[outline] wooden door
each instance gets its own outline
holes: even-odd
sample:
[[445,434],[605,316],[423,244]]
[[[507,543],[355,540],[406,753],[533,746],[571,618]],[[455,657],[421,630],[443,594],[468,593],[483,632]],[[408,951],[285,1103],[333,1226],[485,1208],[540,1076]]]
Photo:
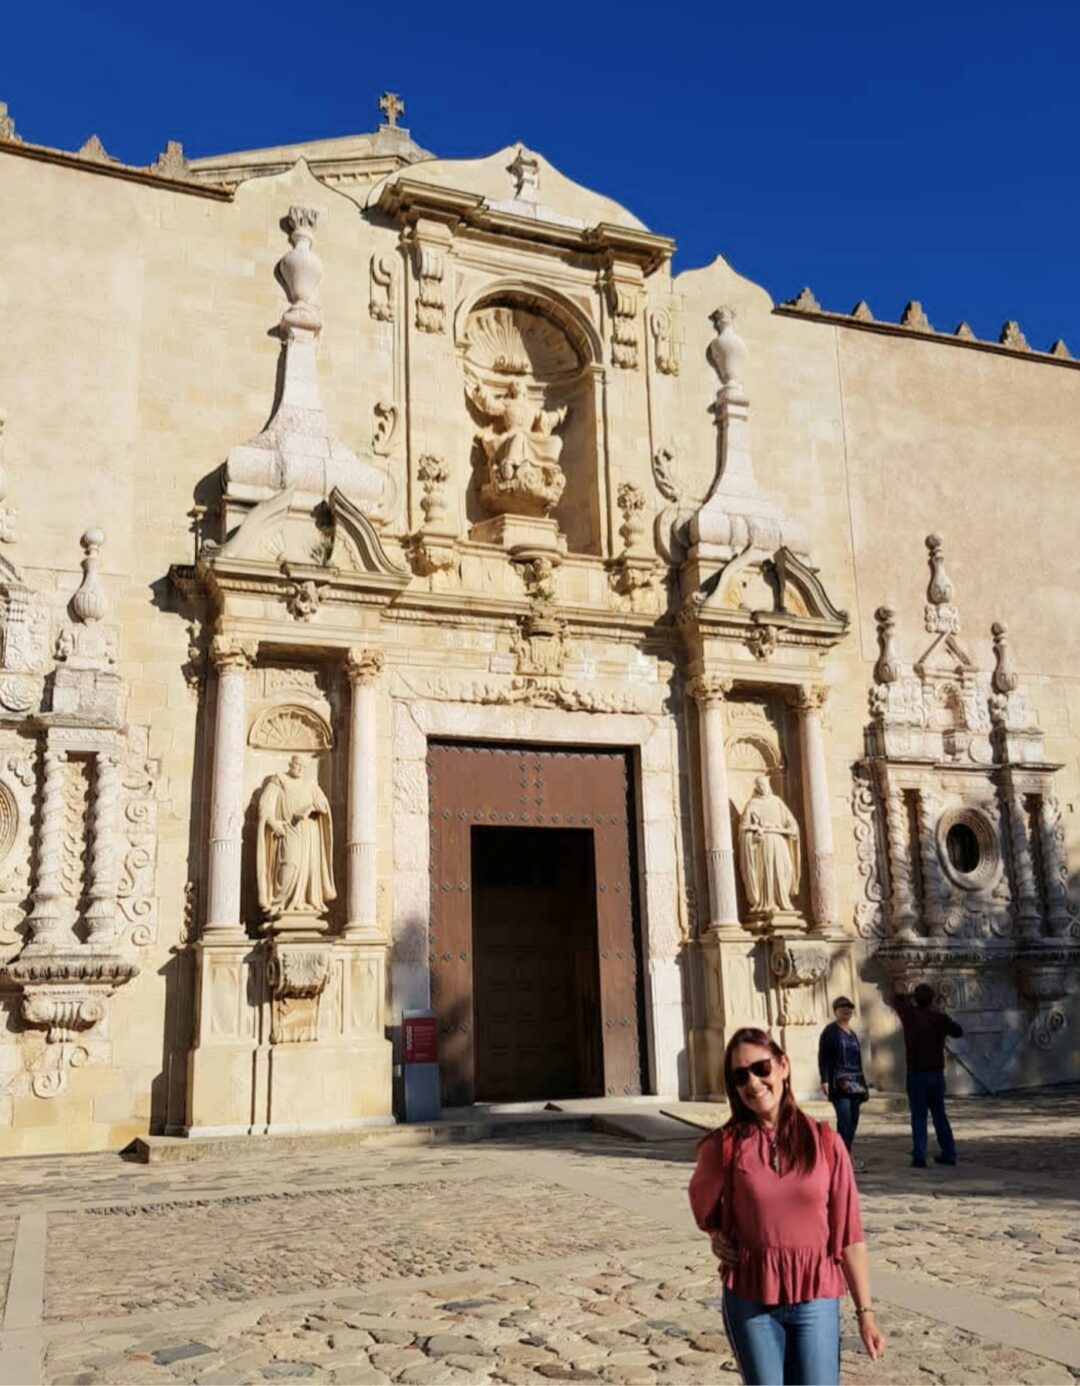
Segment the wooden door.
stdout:
[[[575,939],[573,961],[580,1082],[591,1090],[622,1096],[641,1092],[640,977],[637,946],[634,836],[627,752],[556,750],[511,746],[431,743],[428,755],[431,831],[430,961],[433,1005],[439,1018],[443,1104],[464,1105],[476,1100],[477,1066],[475,987],[479,979],[486,987],[493,975],[486,962],[479,978],[474,953],[473,828],[489,826],[587,830],[593,838],[595,953]],[[599,1032],[599,1057],[590,1052],[588,1036]],[[590,975],[590,956],[597,957],[598,969]]]

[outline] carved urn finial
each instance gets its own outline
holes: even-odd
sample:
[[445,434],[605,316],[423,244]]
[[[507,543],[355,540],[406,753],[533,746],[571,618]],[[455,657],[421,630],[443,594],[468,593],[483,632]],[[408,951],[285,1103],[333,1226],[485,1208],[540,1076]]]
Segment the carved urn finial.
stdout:
[[929,554],[930,577],[927,590],[927,601],[924,611],[926,631],[936,634],[957,634],[959,630],[959,612],[953,604],[954,587],[945,570],[942,537],[936,533],[931,533],[924,539]]
[[726,391],[741,393],[744,389],[741,378],[747,354],[746,344],[734,327],[735,308],[724,304],[713,312],[711,319],[717,333],[708,350],[709,359],[716,370]]
[[99,553],[105,539],[103,531],[95,527],[87,530],[79,540],[85,552],[82,562],[83,580],[71,600],[70,609],[75,619],[84,624],[95,624],[103,619],[108,611],[108,601],[99,577]]
[[954,594],[954,588],[944,569],[943,540],[939,534],[931,533],[925,541],[929,554],[931,573],[927,594],[927,600],[935,605],[941,605],[951,602]]
[[875,611],[879,649],[879,656],[874,669],[874,681],[879,684],[891,684],[897,682],[900,676],[900,664],[896,655],[894,642],[895,632],[895,609],[892,605],[884,604]]
[[3,464],[4,442],[4,431],[6,420],[6,413],[0,406],[0,543],[14,543],[17,538],[16,524],[19,510],[4,505],[8,491],[8,477]]
[[15,122],[11,116],[6,102],[0,102],[0,139],[15,143],[23,143],[16,132]]
[[289,236],[292,248],[278,263],[276,271],[290,302],[280,321],[279,329],[284,338],[291,339],[297,336],[318,335],[322,325],[321,311],[311,300],[321,282],[324,271],[322,261],[313,249],[313,240],[319,217],[318,209],[304,206],[291,206],[288,214]]
[[1019,676],[1013,664],[1008,642],[1008,634],[1006,624],[996,621],[991,628],[995,665],[992,677],[992,686],[996,693],[1007,695],[1015,691],[1019,684]]

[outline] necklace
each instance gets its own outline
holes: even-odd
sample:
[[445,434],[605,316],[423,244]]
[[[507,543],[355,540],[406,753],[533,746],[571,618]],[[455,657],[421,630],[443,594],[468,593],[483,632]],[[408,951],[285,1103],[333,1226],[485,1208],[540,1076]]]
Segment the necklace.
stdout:
[[778,1146],[778,1137],[765,1132],[769,1151],[769,1164],[772,1170],[779,1175],[780,1171],[780,1166]]

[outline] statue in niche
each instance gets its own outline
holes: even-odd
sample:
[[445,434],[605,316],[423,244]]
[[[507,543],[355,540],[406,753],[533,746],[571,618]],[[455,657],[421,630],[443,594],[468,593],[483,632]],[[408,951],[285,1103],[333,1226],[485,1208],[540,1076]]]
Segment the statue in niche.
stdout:
[[305,774],[306,762],[301,756],[293,755],[284,774],[269,775],[260,793],[258,807],[257,870],[259,904],[270,920],[286,915],[323,915],[330,901],[336,897],[332,867],[332,826],[329,802],[314,777]]
[[798,891],[800,879],[800,832],[794,816],[780,797],[774,793],[767,775],[757,775],[753,793],[741,815],[738,829],[740,868],[752,915],[766,916],[794,912],[793,897]]
[[501,398],[479,382],[473,385],[468,395],[476,409],[493,422],[492,431],[479,435],[488,464],[489,480],[481,492],[491,508],[499,512],[546,516],[557,505],[565,486],[565,477],[559,462],[563,442],[554,432],[566,421],[569,406],[551,410],[538,409],[528,396],[525,384],[519,379],[512,379]]

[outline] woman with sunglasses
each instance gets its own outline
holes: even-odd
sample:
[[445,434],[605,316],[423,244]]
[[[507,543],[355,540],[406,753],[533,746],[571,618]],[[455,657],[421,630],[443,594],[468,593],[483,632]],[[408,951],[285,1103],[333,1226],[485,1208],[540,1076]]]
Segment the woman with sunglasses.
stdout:
[[815,1122],[798,1108],[790,1087],[790,1065],[782,1049],[761,1029],[745,1028],[733,1034],[724,1055],[724,1081],[731,1113],[728,1123],[702,1140],[689,1191],[697,1225],[710,1234],[713,1250],[722,1264],[724,1324],[746,1386],[834,1386],[839,1380],[840,1338],[839,1300],[846,1288],[852,1295],[863,1345],[872,1360],[884,1356],[886,1339],[875,1320],[857,1191],[846,1147],[827,1124]]

